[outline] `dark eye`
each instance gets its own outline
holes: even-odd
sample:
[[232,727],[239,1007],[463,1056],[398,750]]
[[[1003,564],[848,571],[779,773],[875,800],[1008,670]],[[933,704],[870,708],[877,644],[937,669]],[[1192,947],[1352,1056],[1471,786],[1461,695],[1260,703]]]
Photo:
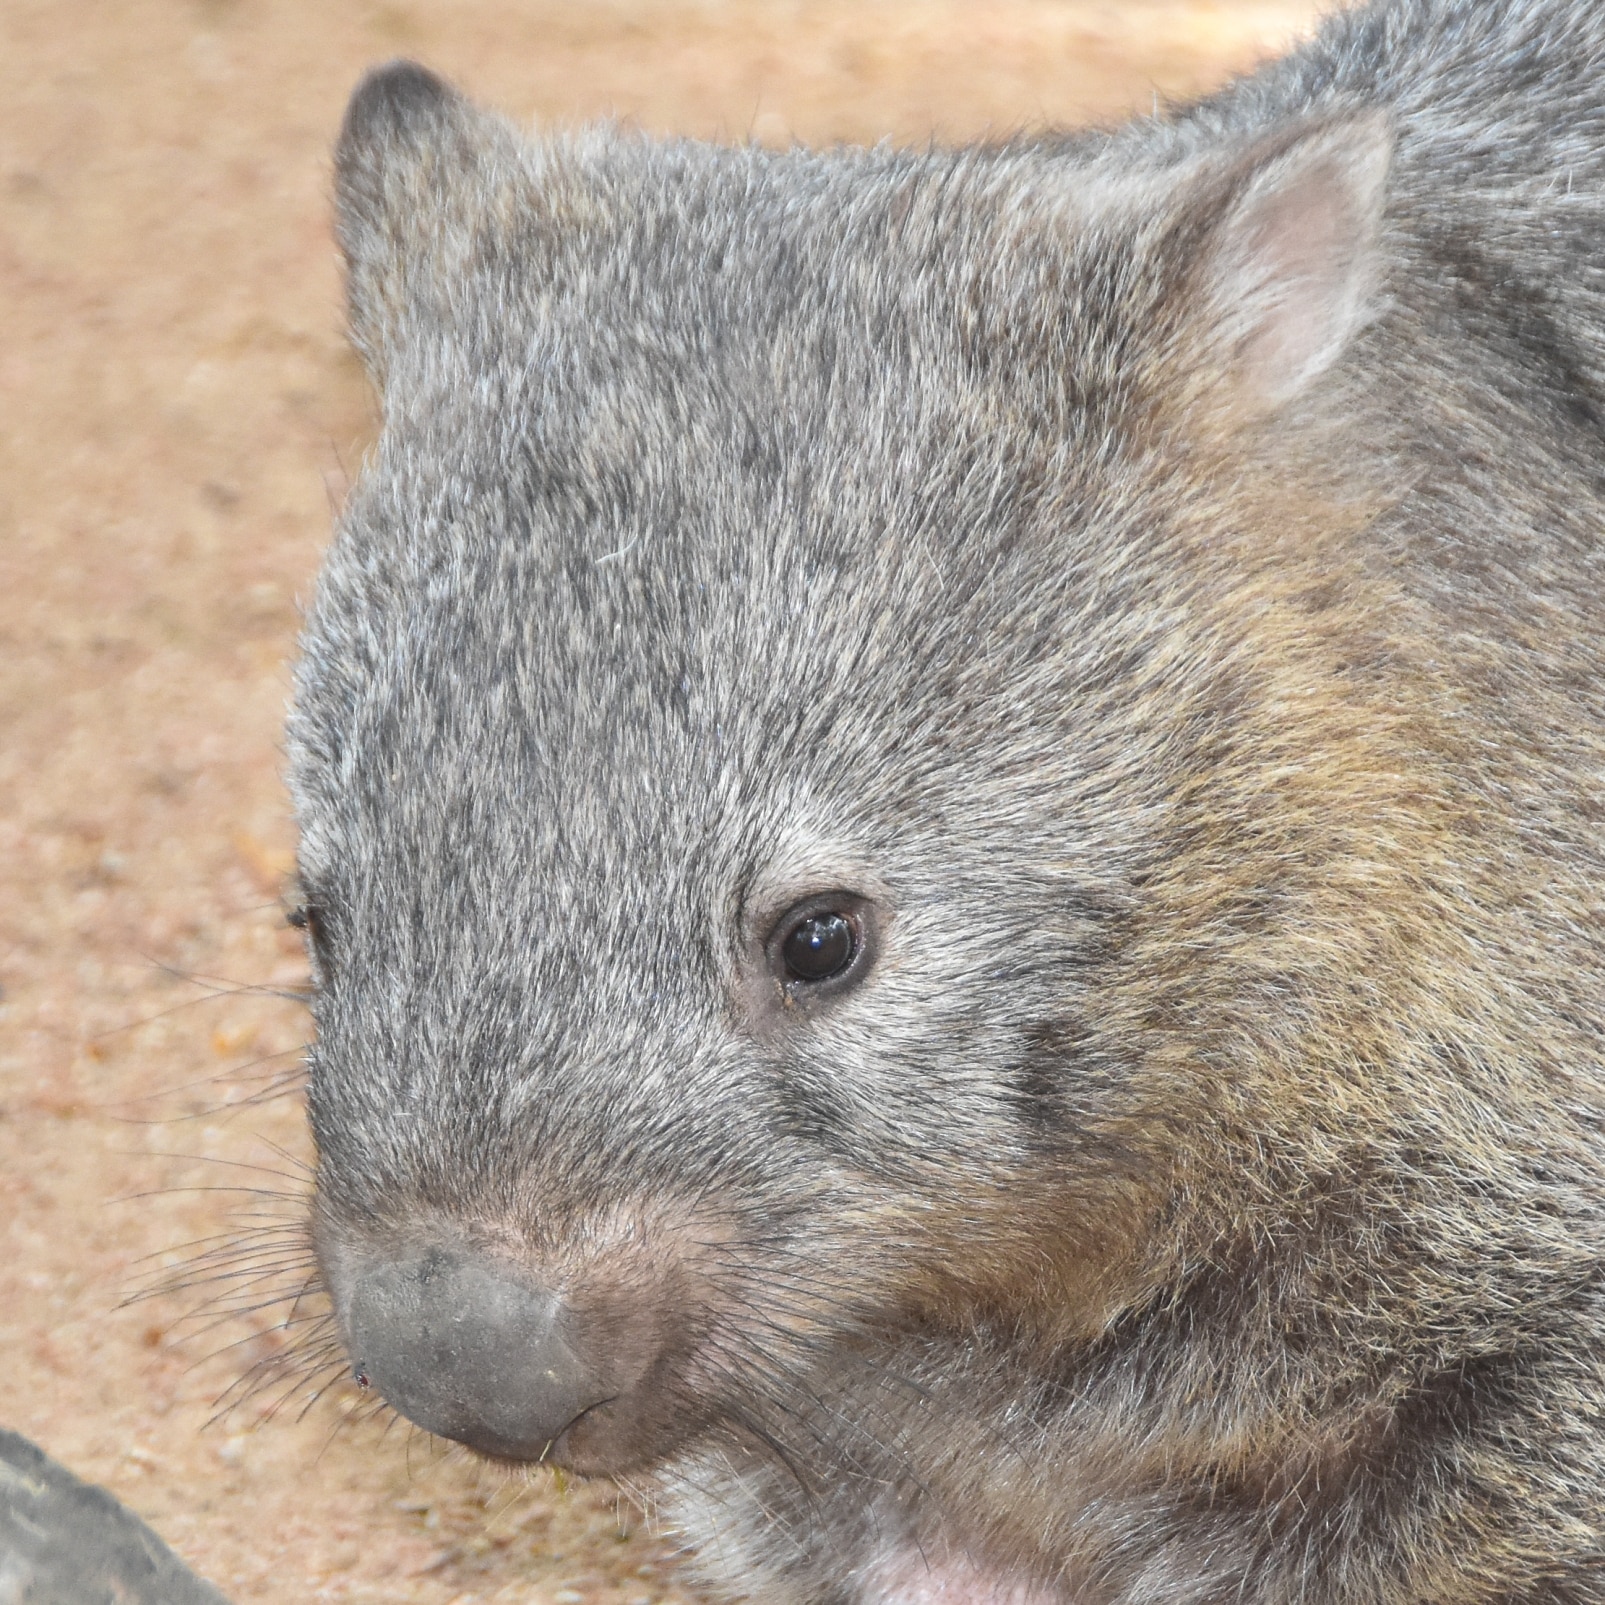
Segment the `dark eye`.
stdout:
[[857,946],[854,929],[847,917],[837,911],[825,911],[804,917],[793,925],[783,938],[780,950],[783,963],[790,977],[803,982],[819,982],[840,974],[851,964]]
[[322,909],[315,904],[307,903],[294,908],[287,916],[287,924],[305,931],[317,964],[326,972],[329,965],[329,957],[327,932]]
[[856,981],[868,966],[873,934],[872,904],[854,894],[843,891],[816,895],[794,905],[775,923],[766,945],[772,973],[794,1000],[801,1001],[806,996],[824,996]]

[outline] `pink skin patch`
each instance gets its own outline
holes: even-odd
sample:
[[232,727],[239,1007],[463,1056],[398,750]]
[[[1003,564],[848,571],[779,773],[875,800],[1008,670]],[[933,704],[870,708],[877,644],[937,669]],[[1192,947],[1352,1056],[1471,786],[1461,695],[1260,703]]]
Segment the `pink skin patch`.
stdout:
[[928,1558],[915,1551],[899,1551],[870,1572],[862,1597],[864,1605],[1063,1605],[1061,1600],[1033,1586],[979,1569],[967,1559]]

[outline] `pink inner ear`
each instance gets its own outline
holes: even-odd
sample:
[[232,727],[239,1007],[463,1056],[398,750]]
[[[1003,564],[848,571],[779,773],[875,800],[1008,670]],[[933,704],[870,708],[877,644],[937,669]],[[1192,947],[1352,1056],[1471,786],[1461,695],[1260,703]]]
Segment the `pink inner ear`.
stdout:
[[1233,354],[1228,360],[1242,402],[1254,411],[1272,410],[1295,396],[1336,361],[1354,333],[1365,321],[1376,276],[1374,260],[1392,141],[1381,118],[1366,116],[1309,135],[1258,173],[1222,222],[1209,268],[1209,295]]

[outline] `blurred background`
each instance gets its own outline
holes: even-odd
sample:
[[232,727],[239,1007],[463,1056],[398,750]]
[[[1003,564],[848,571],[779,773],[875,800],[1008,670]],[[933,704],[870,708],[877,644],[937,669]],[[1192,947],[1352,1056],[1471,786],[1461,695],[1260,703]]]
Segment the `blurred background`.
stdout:
[[[682,1601],[668,1550],[611,1490],[505,1478],[364,1414],[355,1390],[338,1379],[308,1412],[273,1374],[302,1265],[297,1223],[308,1155],[298,1098],[300,939],[283,922],[294,838],[280,782],[280,733],[297,620],[335,511],[376,427],[362,374],[344,346],[328,209],[330,144],[348,92],[367,64],[413,55],[517,119],[545,124],[618,116],[655,131],[724,140],[942,142],[1117,118],[1205,88],[1283,48],[1312,24],[1307,0],[29,0],[0,0],[0,1420],[117,1493],[238,1602]],[[218,1397],[247,1373],[268,1384],[215,1420]],[[124,1302],[177,1276],[189,1291]]]

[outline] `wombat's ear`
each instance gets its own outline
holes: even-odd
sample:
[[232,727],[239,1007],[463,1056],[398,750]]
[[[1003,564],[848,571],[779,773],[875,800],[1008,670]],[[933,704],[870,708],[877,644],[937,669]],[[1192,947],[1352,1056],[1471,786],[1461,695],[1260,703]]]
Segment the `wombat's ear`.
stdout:
[[352,337],[381,388],[391,352],[404,335],[406,323],[465,223],[465,198],[473,194],[472,166],[485,141],[486,118],[435,75],[409,61],[397,61],[370,72],[355,90],[347,109],[335,151],[336,232],[346,262],[348,309]]
[[1202,370],[1209,380],[1224,374],[1231,392],[1230,410],[1240,415],[1267,414],[1293,399],[1339,358],[1349,341],[1371,316],[1377,284],[1377,249],[1394,140],[1385,115],[1368,111],[1296,131],[1249,154],[1202,197],[1202,209],[1182,224],[1188,239],[1187,320],[1204,343]]

